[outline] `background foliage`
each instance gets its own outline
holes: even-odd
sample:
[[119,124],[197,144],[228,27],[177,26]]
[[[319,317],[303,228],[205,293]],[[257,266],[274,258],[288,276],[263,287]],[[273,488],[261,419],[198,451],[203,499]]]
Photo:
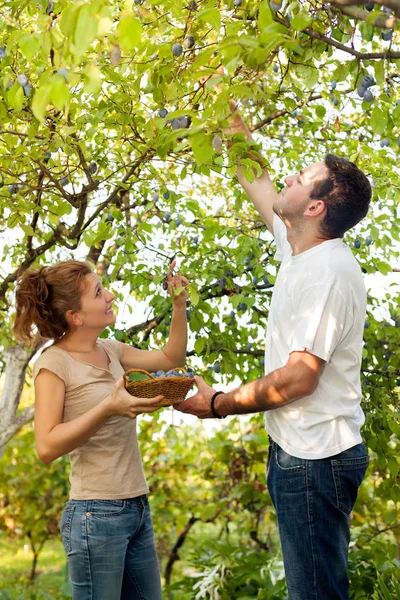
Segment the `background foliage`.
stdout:
[[[390,278],[399,255],[399,90],[398,5],[391,0],[364,7],[361,2],[284,2],[281,6],[264,1],[169,0],[66,2],[18,0],[0,4],[0,322],[0,361],[6,383],[22,350],[11,334],[14,280],[26,268],[73,257],[91,259],[106,283],[116,289],[122,311],[116,327],[104,333],[144,348],[160,348],[167,339],[172,305],[159,285],[170,259],[175,256],[192,283],[188,311],[190,333],[189,362],[210,381],[234,384],[261,376],[265,325],[276,272],[273,241],[235,180],[236,163],[248,148],[239,136],[228,152],[223,143],[221,130],[229,118],[228,96],[237,99],[279,190],[284,176],[333,152],[355,161],[373,181],[373,200],[369,216],[346,237],[371,284],[363,355],[364,435],[373,459],[355,511],[351,555],[352,598],[395,598],[399,559],[399,290],[396,283],[383,296],[372,278],[377,273]],[[152,492],[152,504],[166,587],[173,598],[285,598],[274,518],[265,487],[264,467],[267,443],[259,415],[247,421],[231,419],[222,431],[208,438],[201,427],[166,427],[161,418],[142,421],[141,444]],[[33,450],[32,401],[20,403],[21,384],[10,407],[9,395],[0,396],[0,423],[2,499],[1,518],[3,533],[28,539],[38,555],[43,541],[58,535],[57,522],[65,499],[63,462],[40,465]],[[357,92],[364,75],[374,76],[371,102],[366,102]],[[30,354],[20,368],[20,382],[30,370]],[[254,161],[242,159],[248,178],[253,177]]]

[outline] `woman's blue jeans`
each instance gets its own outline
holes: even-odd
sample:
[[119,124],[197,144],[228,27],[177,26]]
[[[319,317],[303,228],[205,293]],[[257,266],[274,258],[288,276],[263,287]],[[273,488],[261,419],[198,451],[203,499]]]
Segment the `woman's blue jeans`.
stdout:
[[348,555],[350,536],[350,514],[356,500],[359,487],[365,475],[369,458],[364,444],[359,444],[336,455],[323,459],[309,460],[297,458],[288,454],[277,444],[270,439],[267,469],[267,484],[276,512],[284,562],[285,574],[290,600],[349,600]]
[[159,568],[154,539],[154,535],[147,494],[134,498],[119,500],[69,500],[65,505],[60,524],[61,535],[69,566],[74,600],[162,600]]

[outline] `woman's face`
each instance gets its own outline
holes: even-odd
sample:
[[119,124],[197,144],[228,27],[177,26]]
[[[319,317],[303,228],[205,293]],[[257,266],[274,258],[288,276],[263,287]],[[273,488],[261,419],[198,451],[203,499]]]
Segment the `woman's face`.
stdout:
[[85,326],[91,329],[103,329],[115,322],[116,317],[111,307],[115,298],[114,294],[103,287],[101,280],[96,273],[91,273],[85,277],[85,286],[81,298],[81,310],[74,312],[71,318],[73,325],[80,326]]

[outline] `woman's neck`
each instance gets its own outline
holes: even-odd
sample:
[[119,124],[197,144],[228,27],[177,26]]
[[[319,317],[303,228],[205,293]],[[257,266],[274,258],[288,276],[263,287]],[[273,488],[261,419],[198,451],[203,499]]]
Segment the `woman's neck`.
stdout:
[[89,353],[96,351],[98,336],[100,332],[94,331],[88,332],[80,329],[73,332],[66,334],[56,345],[61,347],[70,352]]

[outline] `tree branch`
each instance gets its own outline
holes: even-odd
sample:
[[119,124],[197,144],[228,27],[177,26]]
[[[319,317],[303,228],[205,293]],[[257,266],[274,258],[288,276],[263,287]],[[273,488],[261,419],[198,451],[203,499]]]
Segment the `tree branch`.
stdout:
[[[365,53],[359,52],[350,47],[344,45],[334,39],[320,33],[309,27],[307,27],[301,32],[306,34],[310,37],[326,43],[327,44],[333,46],[342,51],[350,54],[360,60],[375,60],[384,58],[387,59],[400,59],[400,52],[387,51],[379,53]],[[288,28],[290,27],[290,22],[288,19],[276,16],[275,20]]]
[[[395,16],[400,16],[400,0],[375,0],[375,4],[378,4],[390,8],[397,15]],[[357,5],[361,5],[365,4],[367,0],[329,0],[331,5],[332,4],[336,5],[340,7],[345,7]]]
[[[344,6],[345,7],[340,6],[339,8],[340,12],[349,17],[353,19],[358,20],[367,21],[368,17],[371,16],[369,12],[359,7],[355,7],[351,6],[348,7]],[[395,25],[397,23],[397,19],[394,17],[385,16],[384,14],[381,14],[368,24],[374,27],[378,27],[386,29],[392,29]],[[336,4],[336,2],[331,2],[331,4]]]

